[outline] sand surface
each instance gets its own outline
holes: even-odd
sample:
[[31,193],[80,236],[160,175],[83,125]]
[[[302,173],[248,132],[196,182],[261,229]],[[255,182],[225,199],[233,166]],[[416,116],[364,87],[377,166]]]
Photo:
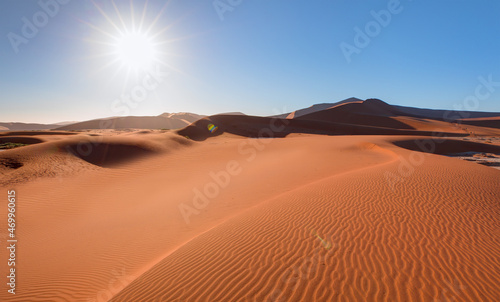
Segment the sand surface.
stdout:
[[[102,144],[115,143],[118,149],[124,146],[141,145],[143,149],[117,165],[93,164],[58,149],[50,158],[66,161],[64,170],[46,164],[52,145],[81,140],[82,136],[41,136],[45,143],[3,152],[2,157],[9,156],[25,164],[16,170],[3,167],[3,178],[9,179],[10,185],[4,184],[2,191],[13,188],[18,192],[19,228],[19,291],[14,300],[1,290],[0,299],[11,301],[368,301],[447,301],[454,298],[458,301],[496,301],[500,297],[499,226],[500,171],[458,159],[408,150],[392,143],[413,140],[417,137],[383,136],[341,136],[295,135],[280,139],[249,139],[226,134],[200,142],[179,139],[172,133],[110,133]],[[208,187],[207,201],[194,205],[195,190],[204,191]],[[234,173],[216,184],[210,172],[228,175]],[[190,210],[186,220],[180,210],[180,205]],[[51,171],[46,176],[32,171]],[[5,216],[4,206],[0,215]]]

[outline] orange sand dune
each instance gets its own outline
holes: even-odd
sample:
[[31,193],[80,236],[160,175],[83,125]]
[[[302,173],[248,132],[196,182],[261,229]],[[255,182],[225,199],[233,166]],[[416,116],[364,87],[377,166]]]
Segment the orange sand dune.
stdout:
[[[171,132],[153,131],[90,133],[30,136],[42,141],[32,145],[0,152],[1,193],[14,188],[17,195],[19,248],[17,254],[18,286],[16,296],[7,294],[5,282],[0,287],[0,301],[450,301],[500,301],[500,262],[498,257],[500,228],[500,170],[427,152],[444,153],[454,149],[492,152],[493,146],[448,138],[444,141],[426,136],[349,135],[333,136],[304,134],[303,128],[321,125],[308,121],[297,121],[287,125],[286,138],[266,139],[246,138],[259,132],[269,120],[240,117],[247,127],[242,129],[232,116],[217,116],[202,120],[178,133],[196,134],[204,139],[197,142]],[[211,134],[205,126],[212,121],[220,121],[220,128]],[[4,219],[0,224],[0,237],[4,238],[6,227]],[[7,259],[7,251],[1,248],[0,259]],[[0,216],[6,217],[6,206],[1,206]],[[1,261],[0,269],[6,273],[6,261]]]
[[357,102],[363,102],[362,100],[357,98],[352,97],[335,103],[326,103],[316,104],[309,107],[298,110],[288,113],[273,116],[273,117],[278,118],[284,118],[291,119],[299,117],[308,114],[319,111],[332,108],[343,104]]
[[[293,133],[337,135],[414,135],[437,136],[467,136],[471,135],[488,136],[500,136],[500,129],[467,125],[462,125],[458,122],[448,122],[441,119],[434,119],[418,117],[402,111],[397,107],[375,99],[371,99],[364,101],[356,101],[344,103],[325,109],[316,110],[311,113],[296,115],[297,111],[286,118],[272,117],[239,116],[226,114],[210,116],[199,120],[176,132],[181,135],[199,141],[224,133],[228,133],[248,137],[285,137]],[[210,125],[218,126],[218,131],[213,134],[206,130]]]
[[55,128],[57,130],[73,130],[96,129],[127,129],[131,128],[142,129],[177,129],[182,128],[203,117],[203,116],[191,113],[165,113],[158,116],[137,116],[115,117],[79,122]]
[[[215,115],[200,120],[183,129],[177,131],[178,134],[193,140],[201,141],[211,137],[227,133],[248,137],[285,137],[293,133],[335,135],[420,135],[431,136],[436,135],[447,136],[451,135],[456,136],[468,136],[467,131],[449,124],[444,128],[439,124],[433,128],[429,127],[425,130],[398,129],[389,127],[372,126],[342,123],[319,120],[295,119],[283,119],[249,116]],[[481,128],[476,134],[487,135],[500,135],[500,131],[496,129],[485,128]],[[214,133],[210,133],[207,129],[211,125],[217,125],[218,131]]]
[[363,102],[355,102],[344,104],[298,117],[298,119],[309,120],[317,120],[351,124],[399,129],[414,129],[414,128],[393,118],[393,117],[401,114],[390,105],[378,100],[367,100]]

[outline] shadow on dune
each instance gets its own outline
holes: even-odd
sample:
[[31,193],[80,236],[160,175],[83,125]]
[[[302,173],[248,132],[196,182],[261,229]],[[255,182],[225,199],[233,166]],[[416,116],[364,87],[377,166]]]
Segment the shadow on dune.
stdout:
[[0,144],[10,143],[23,144],[29,145],[34,144],[42,143],[43,141],[39,139],[30,137],[29,137],[10,136],[6,137],[0,137]]
[[0,165],[1,165],[7,168],[13,169],[17,169],[21,168],[24,164],[21,162],[13,158],[0,158]]
[[52,131],[18,131],[14,132],[0,132],[0,136],[28,136],[47,135],[73,135],[80,134],[77,132],[72,132]]
[[500,129],[500,118],[486,118],[480,119],[482,118],[479,118],[475,119],[464,119],[459,122],[463,125],[469,125],[482,127],[486,127]]
[[397,120],[394,117],[403,115],[392,106],[378,99],[369,99],[362,102],[354,102],[344,104],[331,108],[304,115],[297,118],[298,119],[318,121],[323,121],[358,125],[407,130],[416,130],[415,128]]
[[[284,137],[292,133],[316,134],[325,135],[408,135],[431,136],[465,136],[469,135],[465,133],[432,132],[414,128],[413,126],[397,120],[397,117],[416,117],[417,115],[406,113],[395,107],[377,99],[369,99],[364,101],[358,100],[315,111],[311,107],[308,113],[296,117],[283,119],[283,115],[272,117],[264,117],[233,115],[226,114],[207,117],[197,121],[186,127],[177,131],[178,134],[197,141],[201,141],[213,136],[219,135],[223,133],[229,133],[245,137],[259,138],[274,137]],[[217,131],[209,131],[209,124],[213,124],[218,127]],[[288,118],[295,114],[287,114]]]
[[[196,141],[202,141],[214,136],[220,135],[223,133],[229,133],[245,137],[256,138],[285,137],[290,134],[297,133],[327,135],[410,135],[431,136],[437,134],[429,131],[422,131],[406,129],[397,129],[335,122],[300,119],[285,119],[264,117],[248,116],[222,115],[216,115],[199,120],[175,133]],[[445,133],[441,133],[442,135],[457,136],[465,136],[468,134]],[[219,128],[212,133],[208,128],[211,123]]]
[[399,147],[409,150],[442,155],[451,155],[460,153],[473,152],[489,153],[500,154],[500,146],[478,143],[447,139],[436,139],[428,138],[430,139],[409,140],[393,142],[393,144]]
[[157,153],[149,149],[136,145],[131,145],[115,143],[101,143],[96,145],[95,144],[81,145],[76,144],[68,145],[67,148],[72,154],[94,165],[102,167],[113,167]]

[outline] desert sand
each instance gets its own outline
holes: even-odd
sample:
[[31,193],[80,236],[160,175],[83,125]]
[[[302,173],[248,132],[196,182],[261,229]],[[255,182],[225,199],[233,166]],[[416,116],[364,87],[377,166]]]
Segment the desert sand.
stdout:
[[[179,131],[131,130],[16,132],[0,133],[0,142],[14,142],[28,145],[0,152],[0,192],[16,189],[18,213],[17,291],[15,297],[8,295],[4,281],[0,287],[0,301],[403,301],[500,301],[500,257],[500,170],[448,155],[470,152],[500,155],[500,130],[482,122],[466,124],[407,114],[390,105],[366,101],[349,103],[285,119],[224,115],[206,117]],[[7,250],[0,249],[0,259],[7,259]],[[6,261],[1,260],[1,272],[7,272]],[[1,206],[0,217],[6,217],[6,206]],[[5,240],[5,218],[0,233]]]

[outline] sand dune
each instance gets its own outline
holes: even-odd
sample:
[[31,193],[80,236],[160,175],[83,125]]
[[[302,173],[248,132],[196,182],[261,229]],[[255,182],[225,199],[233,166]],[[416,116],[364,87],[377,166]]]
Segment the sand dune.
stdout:
[[[459,301],[494,301],[500,297],[500,292],[496,286],[498,262],[492,259],[499,244],[493,232],[498,221],[493,212],[499,210],[495,198],[498,173],[478,167],[467,167],[471,176],[480,170],[487,175],[484,179],[471,180],[458,175],[445,180],[436,180],[433,185],[442,192],[453,192],[454,200],[433,194],[424,180],[435,173],[442,173],[451,167],[435,165],[441,159],[431,158],[405,184],[392,191],[386,186],[382,171],[397,171],[397,158],[384,158],[377,164],[324,178],[270,198],[258,206],[230,219],[178,248],[116,295],[111,301],[129,301],[140,297],[146,300],[169,301],[333,301],[341,300],[378,301],[425,301],[455,299]],[[329,249],[310,230],[318,234],[331,244]]]
[[[15,297],[8,294],[3,284],[0,301],[366,301],[500,301],[500,262],[497,254],[500,249],[500,170],[447,156],[454,153],[471,152],[500,155],[500,130],[407,115],[387,104],[373,101],[343,104],[296,118],[285,119],[232,115],[217,115],[204,118],[178,131],[146,130],[123,131],[107,130],[79,132],[8,132],[0,134],[0,142],[18,142],[28,145],[0,152],[0,188],[4,192],[15,188],[17,196],[19,248],[17,252],[18,289]],[[336,122],[330,119],[354,112],[350,121]],[[367,116],[369,125],[349,124],[363,120],[361,115]],[[7,259],[7,250],[0,249],[0,259]],[[0,216],[6,217],[6,207],[0,207]],[[6,272],[7,262],[1,261],[0,268]]]
[[406,115],[411,116],[423,118],[427,118],[448,121],[457,121],[466,118],[474,118],[495,117],[499,117],[500,113],[496,112],[480,112],[474,111],[452,110],[445,110],[427,109],[410,107],[393,105],[393,107]]
[[[111,144],[122,158],[121,162],[110,166],[82,159],[64,148],[80,141],[98,140],[98,136],[80,134],[69,136],[41,136],[42,143],[3,152],[1,159],[17,159],[23,166],[1,175],[11,183],[17,179],[20,217],[18,235],[23,241],[23,249],[19,249],[19,271],[23,272],[22,286],[14,299],[1,292],[0,298],[15,301],[331,301],[339,300],[420,301],[455,299],[459,301],[496,301],[500,295],[496,282],[500,278],[496,253],[500,247],[498,239],[498,200],[500,171],[440,155],[423,155],[423,161],[410,172],[401,168],[401,163],[414,157],[408,142],[429,137],[379,136],[327,136],[291,134],[286,138],[256,140],[225,134],[198,143],[168,132],[106,133],[95,152],[99,154]],[[230,177],[227,185],[216,185],[226,179],[222,175],[232,160],[240,173]],[[194,207],[197,192],[204,192],[211,183],[204,207]],[[468,142],[454,141],[442,147],[470,149]],[[54,163],[63,161],[73,171],[49,170]],[[186,219],[179,210],[182,204],[195,210]],[[477,150],[492,151],[488,144],[473,144]],[[140,146],[149,152],[133,150],[122,146]],[[387,172],[397,175],[401,180],[387,179]],[[56,154],[47,155],[53,147],[58,147]]]
[[500,146],[480,143],[472,142],[467,142],[459,140],[451,139],[432,139],[428,138],[424,140],[411,140],[401,141],[395,142],[395,145],[410,150],[420,152],[424,152],[443,155],[449,155],[458,153],[471,152],[482,152],[500,154]]
[[0,137],[25,136],[48,136],[46,135],[55,136],[64,135],[64,136],[69,135],[73,135],[77,134],[73,132],[57,131],[7,131],[9,132],[4,132],[0,133]]
[[368,100],[361,103],[360,102],[344,104],[336,107],[301,116],[297,119],[312,120],[331,121],[333,122],[380,127],[399,129],[415,129],[412,127],[391,117],[399,115],[397,111],[393,109],[390,105],[374,100]]
[[10,123],[0,122],[0,131],[20,131],[41,130],[47,130],[56,128],[62,126],[58,124],[48,124],[26,123],[20,123],[12,122]]
[[182,128],[203,117],[204,116],[191,113],[164,113],[158,116],[141,116],[115,117],[92,120],[80,122],[65,122],[53,124],[16,123],[0,123],[0,131],[7,131],[11,132],[16,131],[38,131],[55,129],[56,130],[76,130],[99,129],[177,129]]
[[458,120],[463,124],[472,125],[482,127],[487,127],[500,129],[500,116],[495,116],[497,117],[476,118],[470,118]]
[[271,117],[278,118],[285,118],[290,119],[299,117],[308,114],[323,110],[329,109],[336,106],[347,103],[358,102],[362,102],[362,100],[357,98],[352,97],[338,102],[332,103],[326,103],[316,104],[311,106],[307,108],[296,110],[289,113],[271,116]]
[[165,113],[158,116],[139,116],[117,117],[87,121],[76,123],[56,128],[56,130],[74,130],[97,129],[155,129],[177,129],[182,128],[203,117],[200,115],[189,113]]
[[[467,132],[450,124],[444,129],[436,126],[430,127],[426,130],[398,129],[387,127],[369,126],[334,122],[319,120],[293,119],[282,119],[247,116],[243,117],[227,115],[217,115],[205,118],[198,121],[185,128],[177,131],[178,134],[191,139],[199,141],[225,133],[229,133],[241,136],[250,137],[285,137],[293,133],[335,135],[423,135],[427,136],[438,135],[445,136],[449,135],[464,136],[468,136]],[[215,125],[219,128],[213,133],[207,131],[208,125]],[[499,132],[495,130],[486,132],[490,135],[494,135]],[[481,127],[477,134],[483,134]]]
[[[374,99],[363,101],[357,101],[347,102],[310,113],[286,118],[224,115],[216,115],[201,119],[177,132],[181,135],[196,140],[204,140],[215,135],[226,133],[249,137],[270,137],[269,131],[275,137],[284,137],[292,133],[339,135],[414,135],[467,136],[471,134],[478,135],[494,136],[498,134],[498,129],[469,125],[463,125],[459,122],[448,122],[441,119],[436,119],[416,117],[401,111],[399,107],[390,105],[382,101]],[[207,127],[212,124],[218,127],[218,131],[213,133],[207,132]]]
[[14,143],[30,145],[31,144],[35,144],[43,142],[41,139],[31,137],[21,136],[10,136],[4,137],[0,136],[0,144],[7,143]]

